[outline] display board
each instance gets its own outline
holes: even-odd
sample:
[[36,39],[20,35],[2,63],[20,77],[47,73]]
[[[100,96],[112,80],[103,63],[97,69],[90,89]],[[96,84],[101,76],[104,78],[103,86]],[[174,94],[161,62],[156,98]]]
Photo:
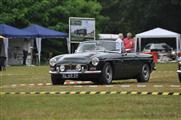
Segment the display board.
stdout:
[[74,17],[70,17],[69,20],[69,38],[68,42],[69,52],[72,51],[71,49],[71,45],[72,43],[76,44],[74,43],[79,43],[83,41],[90,40],[95,40],[95,20],[94,18],[90,18]]

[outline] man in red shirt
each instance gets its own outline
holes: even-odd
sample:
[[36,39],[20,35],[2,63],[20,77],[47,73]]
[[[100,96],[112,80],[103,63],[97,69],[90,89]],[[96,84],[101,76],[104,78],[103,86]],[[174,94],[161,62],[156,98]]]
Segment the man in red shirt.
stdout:
[[130,33],[127,33],[127,37],[123,40],[124,44],[125,51],[128,52],[134,52],[134,45],[135,47],[134,39],[132,37],[132,33],[128,32]]

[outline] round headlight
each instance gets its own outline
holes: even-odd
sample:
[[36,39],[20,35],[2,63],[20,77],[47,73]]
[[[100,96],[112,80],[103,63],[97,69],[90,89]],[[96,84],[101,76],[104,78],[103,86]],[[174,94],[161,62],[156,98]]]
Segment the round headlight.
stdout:
[[57,59],[54,58],[50,59],[49,63],[51,66],[55,66],[56,62],[56,60]]
[[175,55],[177,53],[174,51],[172,51],[172,55]]
[[92,60],[92,65],[97,66],[99,62],[99,58],[95,57],[93,57]]
[[77,71],[81,71],[81,65],[79,63],[77,66],[76,64],[76,69]]
[[60,65],[60,70],[61,72],[65,71],[65,66],[64,65]]

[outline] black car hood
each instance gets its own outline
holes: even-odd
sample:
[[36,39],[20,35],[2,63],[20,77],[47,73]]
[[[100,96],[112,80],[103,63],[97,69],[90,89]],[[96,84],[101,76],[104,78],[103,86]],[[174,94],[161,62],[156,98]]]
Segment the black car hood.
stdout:
[[82,53],[78,53],[70,54],[66,54],[60,57],[58,60],[57,64],[74,64],[72,63],[79,64],[86,64],[91,62],[91,58],[95,56],[97,54],[94,52],[86,52]]
[[148,54],[140,53],[129,53],[124,55],[124,54],[117,53],[101,52],[85,52],[81,53],[67,54],[64,55],[58,56],[55,57],[57,61],[57,64],[89,64],[91,61],[93,57],[95,57],[99,58],[100,61],[104,60],[108,59],[106,60],[119,59],[124,58],[128,59],[129,58],[134,59],[141,58],[143,59],[152,58],[152,55]]

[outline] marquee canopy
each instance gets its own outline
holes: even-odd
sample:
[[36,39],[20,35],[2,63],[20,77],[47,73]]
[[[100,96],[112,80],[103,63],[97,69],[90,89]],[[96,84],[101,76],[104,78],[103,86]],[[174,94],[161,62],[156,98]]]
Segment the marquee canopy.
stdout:
[[[177,52],[181,47],[180,34],[164,29],[160,28],[157,28],[144,32],[137,34],[136,35],[136,44],[138,39],[139,48],[139,52],[141,49],[141,39],[144,38],[176,38],[176,46]],[[137,49],[137,46],[134,48]]]
[[6,59],[6,63],[7,65],[8,57],[8,52],[9,40],[7,39],[12,38],[29,38],[33,37],[33,34],[29,32],[27,32],[17,28],[4,24],[0,24],[0,36],[1,34],[4,38],[3,37],[4,48],[4,52]]
[[2,37],[5,47],[5,55],[7,59],[8,62],[8,49],[9,43],[8,39],[11,38],[36,38],[36,43],[38,51],[39,62],[40,62],[41,50],[41,39],[44,38],[66,38],[68,36],[67,33],[57,31],[40,26],[35,24],[31,24],[31,25],[23,29],[19,29],[5,24],[0,24],[0,35],[4,37],[3,39]]
[[21,30],[27,31],[32,33],[36,39],[36,43],[38,52],[39,63],[40,63],[41,49],[41,42],[42,38],[65,38],[67,37],[67,33],[61,32],[46,28],[36,24],[31,24],[31,25]]
[[0,35],[4,36],[2,37],[11,38],[28,38],[33,37],[33,34],[29,32],[25,31],[22,30],[8,25],[6,24],[0,24]]
[[30,32],[36,37],[41,38],[66,38],[67,37],[67,33],[57,31],[43,27],[35,24],[31,24],[31,25],[23,29],[22,30]]
[[157,28],[144,32],[137,34],[136,35],[137,38],[171,38],[180,36],[180,34],[164,29],[160,28]]

